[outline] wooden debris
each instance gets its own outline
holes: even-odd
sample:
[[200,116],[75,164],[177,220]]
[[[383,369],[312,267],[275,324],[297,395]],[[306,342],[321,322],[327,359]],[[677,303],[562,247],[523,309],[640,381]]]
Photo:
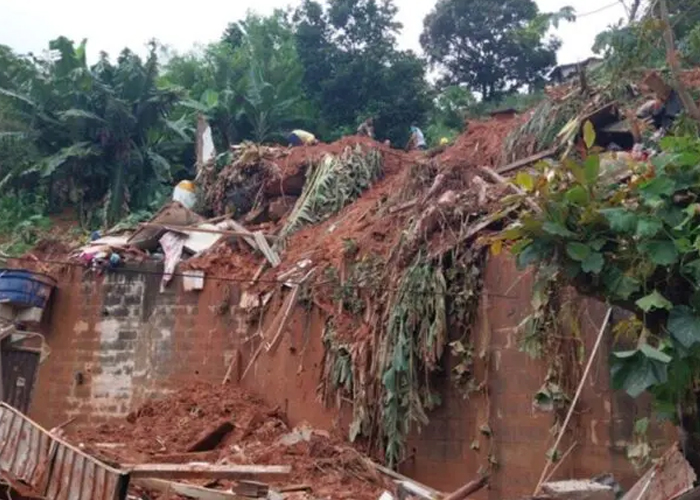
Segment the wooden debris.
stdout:
[[240,383],[241,375],[240,373],[241,359],[240,349],[235,349],[230,363],[224,378],[221,385],[223,385],[230,381],[233,373],[234,375],[234,366],[236,370],[235,373],[235,381]]
[[[144,223],[140,226],[148,228],[161,228],[169,231],[178,233],[197,232],[216,234],[227,236],[243,237],[244,239],[251,238],[253,234],[248,231],[236,231],[202,228],[195,226],[183,226],[167,225],[151,223]],[[269,239],[275,239],[275,237],[270,235],[263,235]]]
[[258,246],[255,240],[254,234],[242,225],[234,220],[227,220],[227,225],[234,229],[235,231],[239,232],[244,235],[244,240],[254,249],[258,249]]
[[281,264],[281,260],[279,256],[269,245],[265,237],[260,231],[254,233],[254,239],[256,244],[259,249],[270,263],[273,268],[277,267]]
[[568,480],[549,483],[544,483],[542,486],[543,493],[549,496],[554,500],[576,500],[580,499],[595,500],[615,500],[615,494],[610,486],[601,484],[590,480]]
[[223,420],[218,423],[212,428],[202,433],[195,442],[185,450],[188,452],[200,452],[213,450],[224,438],[228,434],[234,429],[234,425],[229,420]]
[[389,213],[392,214],[408,209],[414,206],[418,203],[419,199],[414,199],[399,205],[389,208]]
[[557,149],[556,147],[553,147],[544,151],[516,161],[496,169],[496,173],[505,173],[522,168],[538,161],[552,156],[556,153]]
[[252,498],[257,498],[266,497],[270,489],[268,484],[256,481],[251,481],[241,480],[230,490],[239,495]]
[[307,484],[299,484],[297,485],[291,485],[279,488],[276,489],[281,493],[302,492],[300,491],[312,492],[312,487]]
[[441,498],[444,494],[426,485],[420,483],[410,478],[388,468],[376,463],[368,458],[365,458],[366,463],[380,473],[399,481],[401,481],[415,485],[427,492],[435,498]]
[[546,478],[544,479],[544,483],[549,482],[553,476],[560,466],[571,453],[578,444],[576,440],[560,458],[555,465],[548,474]]
[[416,498],[424,500],[438,500],[439,497],[422,487],[411,481],[397,481],[397,496],[398,500],[412,499]]
[[554,456],[564,435],[571,417],[573,413],[589,373],[608,324],[612,312],[612,308],[608,308],[606,315],[603,321],[593,348],[573,399],[570,404],[567,414],[563,423],[560,428],[557,438],[552,448],[555,452],[548,456],[546,463],[532,496],[539,494],[542,485],[552,463],[552,456]]
[[514,192],[525,197],[524,202],[531,208],[536,212],[541,212],[540,207],[529,198],[528,198],[526,193],[520,188],[503,177],[488,167],[484,166],[478,168],[493,180],[510,188]]
[[175,453],[157,454],[152,456],[151,459],[160,463],[181,463],[204,462],[213,462],[217,460],[219,455],[219,452],[215,450],[209,451]]
[[145,463],[147,464],[136,464],[124,465],[124,469],[128,470],[132,479],[210,479],[233,480],[250,479],[260,476],[281,476],[290,474],[292,466],[266,465],[216,465],[195,463],[183,464]]
[[241,499],[236,493],[234,493],[198,486],[159,479],[149,479],[143,478],[134,480],[135,484],[144,488],[162,493],[172,493],[200,500],[224,500]]
[[443,498],[443,500],[465,500],[472,494],[480,490],[488,484],[489,477],[490,476],[486,475],[478,479],[470,482]]

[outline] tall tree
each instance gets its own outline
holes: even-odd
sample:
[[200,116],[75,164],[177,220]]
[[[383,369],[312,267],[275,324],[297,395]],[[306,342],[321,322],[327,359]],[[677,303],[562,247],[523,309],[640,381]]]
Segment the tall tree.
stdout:
[[308,93],[319,105],[321,114],[320,133],[327,138],[334,138],[340,135],[353,132],[355,127],[368,116],[374,116],[377,135],[399,143],[406,139],[411,122],[423,122],[430,107],[428,87],[425,78],[425,65],[415,54],[397,50],[396,37],[402,26],[395,19],[397,8],[391,0],[330,0],[325,8],[315,0],[305,0],[295,13],[297,47],[304,69],[304,85]]
[[229,145],[248,139],[257,141],[280,140],[285,130],[297,126],[308,126],[315,112],[306,96],[302,85],[303,67],[297,52],[295,35],[286,11],[277,10],[268,16],[250,14],[242,21],[229,24],[222,37],[222,41],[208,46],[201,52],[195,52],[172,58],[166,69],[164,79],[174,85],[187,89],[191,99],[185,105],[205,114],[211,124],[217,148],[225,150]]
[[494,100],[525,85],[536,85],[541,82],[544,74],[556,64],[556,51],[560,45],[560,40],[546,35],[548,17],[543,18],[533,0],[438,0],[435,9],[425,17],[421,43],[431,63],[442,71],[444,84],[464,84],[481,93],[484,100]]

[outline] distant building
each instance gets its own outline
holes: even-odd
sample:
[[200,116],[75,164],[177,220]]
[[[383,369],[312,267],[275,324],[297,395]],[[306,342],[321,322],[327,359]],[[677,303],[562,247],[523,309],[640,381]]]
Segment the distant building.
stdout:
[[588,70],[594,69],[603,63],[603,59],[594,57],[591,57],[583,61],[576,63],[560,65],[551,70],[547,78],[554,84],[562,84],[578,76],[579,68],[582,67]]

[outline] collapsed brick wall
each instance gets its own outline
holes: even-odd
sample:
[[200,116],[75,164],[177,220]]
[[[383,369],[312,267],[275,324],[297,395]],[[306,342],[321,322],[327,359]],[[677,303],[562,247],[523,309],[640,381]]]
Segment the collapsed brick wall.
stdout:
[[[184,292],[177,277],[164,294],[159,292],[159,268],[150,266],[98,277],[75,267],[61,277],[46,337],[53,353],[41,367],[30,415],[48,427],[77,415],[77,425],[123,417],[149,397],[156,396],[194,379],[220,383],[233,356],[240,355],[236,372],[240,375],[258,346],[256,320],[250,324],[240,306],[241,295],[238,283],[209,279],[202,292]],[[474,498],[491,499],[513,498],[531,492],[539,477],[548,448],[553,444],[551,414],[533,411],[532,397],[544,380],[547,365],[518,350],[516,327],[529,312],[532,277],[518,273],[509,257],[492,258],[487,267],[483,308],[474,340],[477,352],[490,352],[489,403],[479,394],[466,399],[450,383],[449,368],[437,382],[444,404],[431,414],[431,423],[410,439],[408,459],[401,465],[404,472],[439,489],[447,491],[473,478],[492,454],[499,467],[492,477],[491,487]],[[300,309],[293,314],[279,346],[274,351],[262,353],[241,384],[286,412],[292,424],[306,421],[319,428],[347,427],[348,410],[326,409],[315,399],[323,355],[321,339],[323,319],[316,309],[309,315]],[[557,477],[585,477],[611,471],[628,486],[635,478],[624,453],[636,418],[648,414],[648,407],[610,390],[607,364],[611,341],[601,350],[581,400],[582,413],[574,419],[576,450],[557,473]],[[601,304],[582,300],[579,310],[586,353],[590,351],[605,311]],[[490,441],[478,429],[488,421],[494,433]],[[484,378],[484,360],[477,360],[475,371],[478,380]],[[274,312],[282,300],[277,295],[271,308]]]

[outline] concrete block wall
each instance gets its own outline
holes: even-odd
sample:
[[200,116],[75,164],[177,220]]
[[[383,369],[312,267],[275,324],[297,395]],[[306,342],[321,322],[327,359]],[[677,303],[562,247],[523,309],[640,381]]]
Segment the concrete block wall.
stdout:
[[47,361],[41,366],[31,412],[36,419],[48,426],[54,425],[74,416],[79,416],[81,420],[94,423],[125,416],[149,398],[163,394],[181,385],[202,380],[220,383],[225,373],[228,362],[246,325],[235,307],[222,310],[215,301],[221,302],[222,283],[214,283],[204,292],[183,292],[178,278],[161,294],[159,268],[155,266],[145,266],[99,276],[78,268],[68,269],[60,283],[46,337],[52,351]]
[[[48,427],[73,416],[94,423],[124,416],[148,399],[196,380],[220,384],[235,352],[241,356],[237,372],[241,374],[258,347],[256,320],[250,324],[241,306],[241,290],[237,283],[208,279],[202,292],[184,292],[177,277],[165,293],[159,293],[159,268],[146,266],[97,277],[76,267],[63,272],[46,336],[53,353],[41,368],[30,415]],[[449,369],[433,380],[444,404],[430,414],[431,424],[412,436],[402,471],[439,489],[448,491],[474,478],[478,470],[489,465],[489,454],[497,464],[490,487],[473,498],[494,500],[530,494],[544,465],[546,451],[553,445],[551,414],[534,411],[531,399],[544,381],[547,365],[518,350],[517,326],[529,312],[532,276],[519,274],[511,260],[501,255],[487,265],[484,296],[474,337],[477,353],[486,352],[488,357],[476,359],[476,379],[484,381],[488,359],[488,398],[479,393],[466,398],[450,382]],[[325,317],[315,308],[310,311],[296,309],[276,349],[262,353],[240,384],[285,411],[292,425],[304,421],[318,428],[347,430],[349,407],[325,409],[317,400],[316,394],[323,358],[321,335]],[[582,413],[577,415],[560,451],[577,441],[577,449],[557,473],[557,478],[585,477],[611,471],[628,486],[636,477],[624,455],[624,446],[631,436],[634,419],[648,413],[648,402],[637,403],[609,389],[608,353],[612,347],[610,338],[601,350],[581,400]],[[606,309],[599,303],[581,300],[579,312],[586,352],[590,351]],[[275,313],[283,299],[276,293],[271,309]],[[493,434],[489,437],[479,430],[488,422]]]

